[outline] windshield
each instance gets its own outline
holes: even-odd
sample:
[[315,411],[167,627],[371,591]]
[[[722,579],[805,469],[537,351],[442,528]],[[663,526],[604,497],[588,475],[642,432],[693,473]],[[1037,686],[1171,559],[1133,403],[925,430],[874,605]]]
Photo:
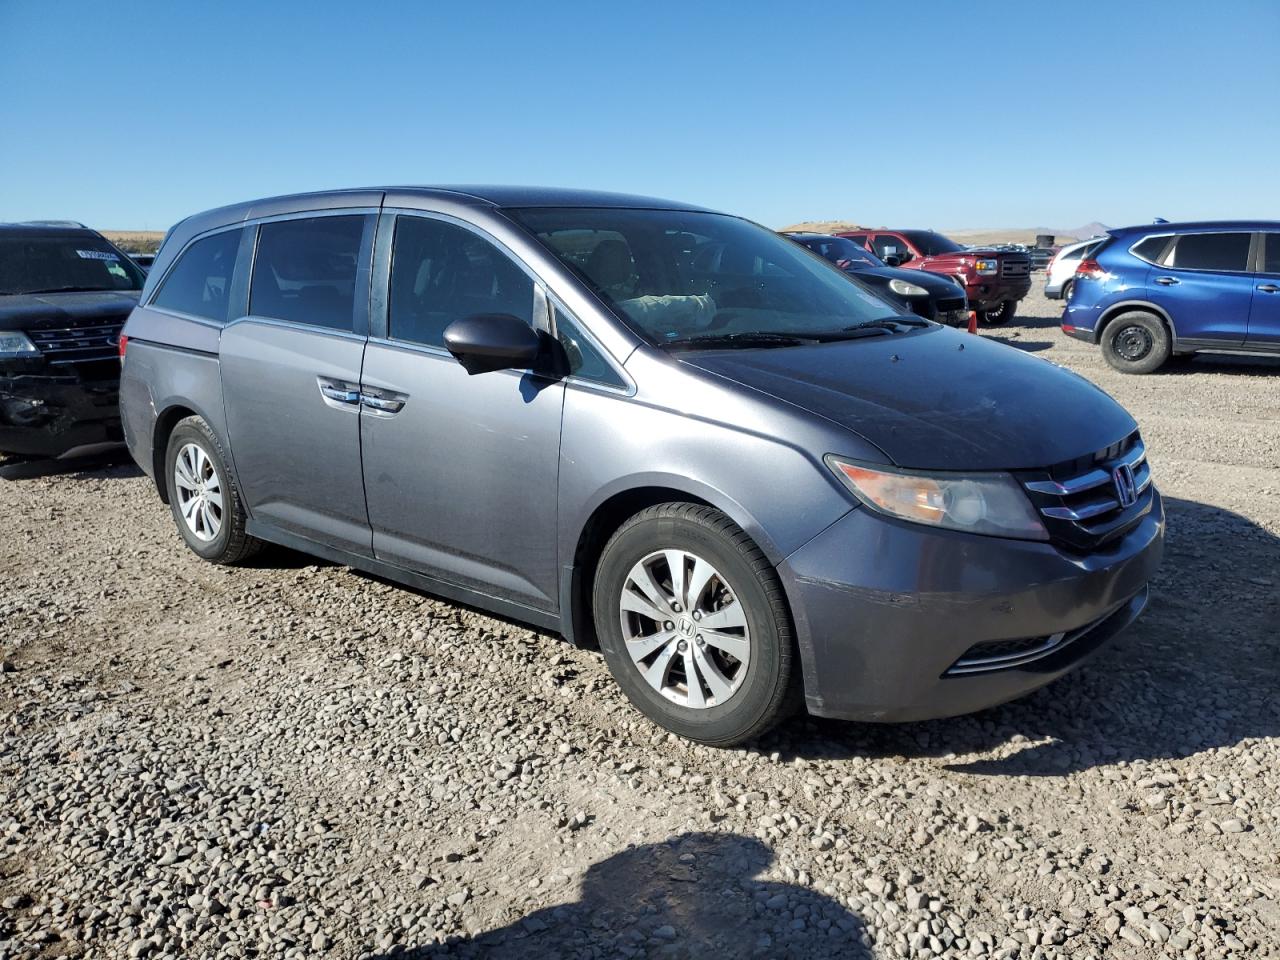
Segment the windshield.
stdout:
[[944,236],[933,231],[908,230],[910,231],[902,231],[902,235],[908,239],[912,245],[924,255],[931,256],[964,251],[964,247]]
[[104,240],[90,236],[0,236],[0,295],[66,291],[141,290],[145,276],[139,268]]
[[794,241],[736,217],[710,213],[623,208],[537,208],[508,211],[602,298],[637,333],[654,345],[695,339],[750,344],[755,334],[802,338],[836,333],[861,323],[899,316],[900,310],[842,272],[800,248]]
[[841,267],[849,263],[859,263],[875,267],[885,267],[885,263],[865,248],[845,237],[825,237],[819,238],[812,238],[804,241],[805,245],[827,259]]

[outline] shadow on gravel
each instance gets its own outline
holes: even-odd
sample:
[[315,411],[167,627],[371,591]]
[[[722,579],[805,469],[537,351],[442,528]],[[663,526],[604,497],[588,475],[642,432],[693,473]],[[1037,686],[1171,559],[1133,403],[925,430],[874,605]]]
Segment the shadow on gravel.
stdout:
[[139,476],[142,472],[133,462],[126,448],[122,446],[85,456],[68,459],[22,459],[10,457],[0,460],[0,479],[11,480],[25,480],[57,475],[75,478],[121,478]]
[[1165,498],[1169,527],[1164,564],[1153,582],[1151,604],[1141,619],[1076,671],[1021,700],[966,717],[902,725],[855,724],[813,719],[785,726],[757,746],[762,753],[813,759],[955,757],[999,751],[1000,756],[950,763],[949,770],[983,775],[1054,776],[1121,762],[1185,758],[1207,750],[1233,747],[1245,740],[1280,736],[1280,716],[1275,695],[1280,657],[1280,539],[1239,514],[1195,502]]
[[862,942],[863,921],[833,899],[805,886],[751,879],[771,865],[773,852],[759,840],[733,834],[685,833],[662,843],[631,848],[587,868],[577,902],[542,909],[506,926],[468,938],[452,938],[444,943],[374,955],[375,960],[392,956],[409,960],[443,957],[480,957],[515,960],[579,957],[722,957],[867,958],[871,955]]
[[1011,346],[1026,352],[1039,352],[1051,349],[1056,345],[1053,341],[1022,340],[1018,334],[1001,335],[989,333],[983,333],[984,338]]

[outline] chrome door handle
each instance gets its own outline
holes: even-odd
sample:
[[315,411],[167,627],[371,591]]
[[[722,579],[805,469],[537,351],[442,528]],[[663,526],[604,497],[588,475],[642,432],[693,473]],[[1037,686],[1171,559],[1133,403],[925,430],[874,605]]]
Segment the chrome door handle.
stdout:
[[409,396],[388,391],[372,390],[366,389],[359,394],[359,401],[363,408],[380,415],[391,416],[401,411]]
[[317,381],[320,392],[326,403],[332,406],[355,406],[359,404],[360,397],[358,385],[321,376],[317,376]]
[[1154,279],[1155,283],[1167,286],[1180,284],[1180,280],[1174,277],[1162,276]]
[[1273,293],[1280,292],[1280,287],[1275,284],[1268,283],[1259,286],[1257,289],[1262,292],[1269,293]]

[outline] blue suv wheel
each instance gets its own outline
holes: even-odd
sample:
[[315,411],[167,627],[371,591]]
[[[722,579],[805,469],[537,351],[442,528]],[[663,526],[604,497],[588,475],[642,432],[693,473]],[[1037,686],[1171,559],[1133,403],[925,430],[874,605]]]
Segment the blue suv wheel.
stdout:
[[1164,364],[1171,352],[1171,339],[1167,329],[1160,318],[1149,312],[1136,310],[1123,313],[1111,320],[1103,331],[1102,344],[1104,357],[1113,368],[1125,373],[1143,374],[1152,372]]

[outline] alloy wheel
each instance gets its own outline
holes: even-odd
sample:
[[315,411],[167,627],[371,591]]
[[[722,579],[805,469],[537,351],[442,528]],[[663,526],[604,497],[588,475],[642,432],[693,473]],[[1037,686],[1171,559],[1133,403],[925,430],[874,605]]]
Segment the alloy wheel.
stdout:
[[746,676],[751,654],[751,640],[745,610],[725,577],[706,559],[684,550],[671,549],[650,553],[634,565],[624,583],[618,605],[623,637],[630,658],[647,684],[670,701],[689,708],[703,709],[724,704],[739,690]]
[[222,527],[224,512],[223,492],[217,472],[210,457],[197,443],[186,443],[179,449],[174,464],[174,485],[181,515],[190,532],[200,541],[209,542],[217,537]]

